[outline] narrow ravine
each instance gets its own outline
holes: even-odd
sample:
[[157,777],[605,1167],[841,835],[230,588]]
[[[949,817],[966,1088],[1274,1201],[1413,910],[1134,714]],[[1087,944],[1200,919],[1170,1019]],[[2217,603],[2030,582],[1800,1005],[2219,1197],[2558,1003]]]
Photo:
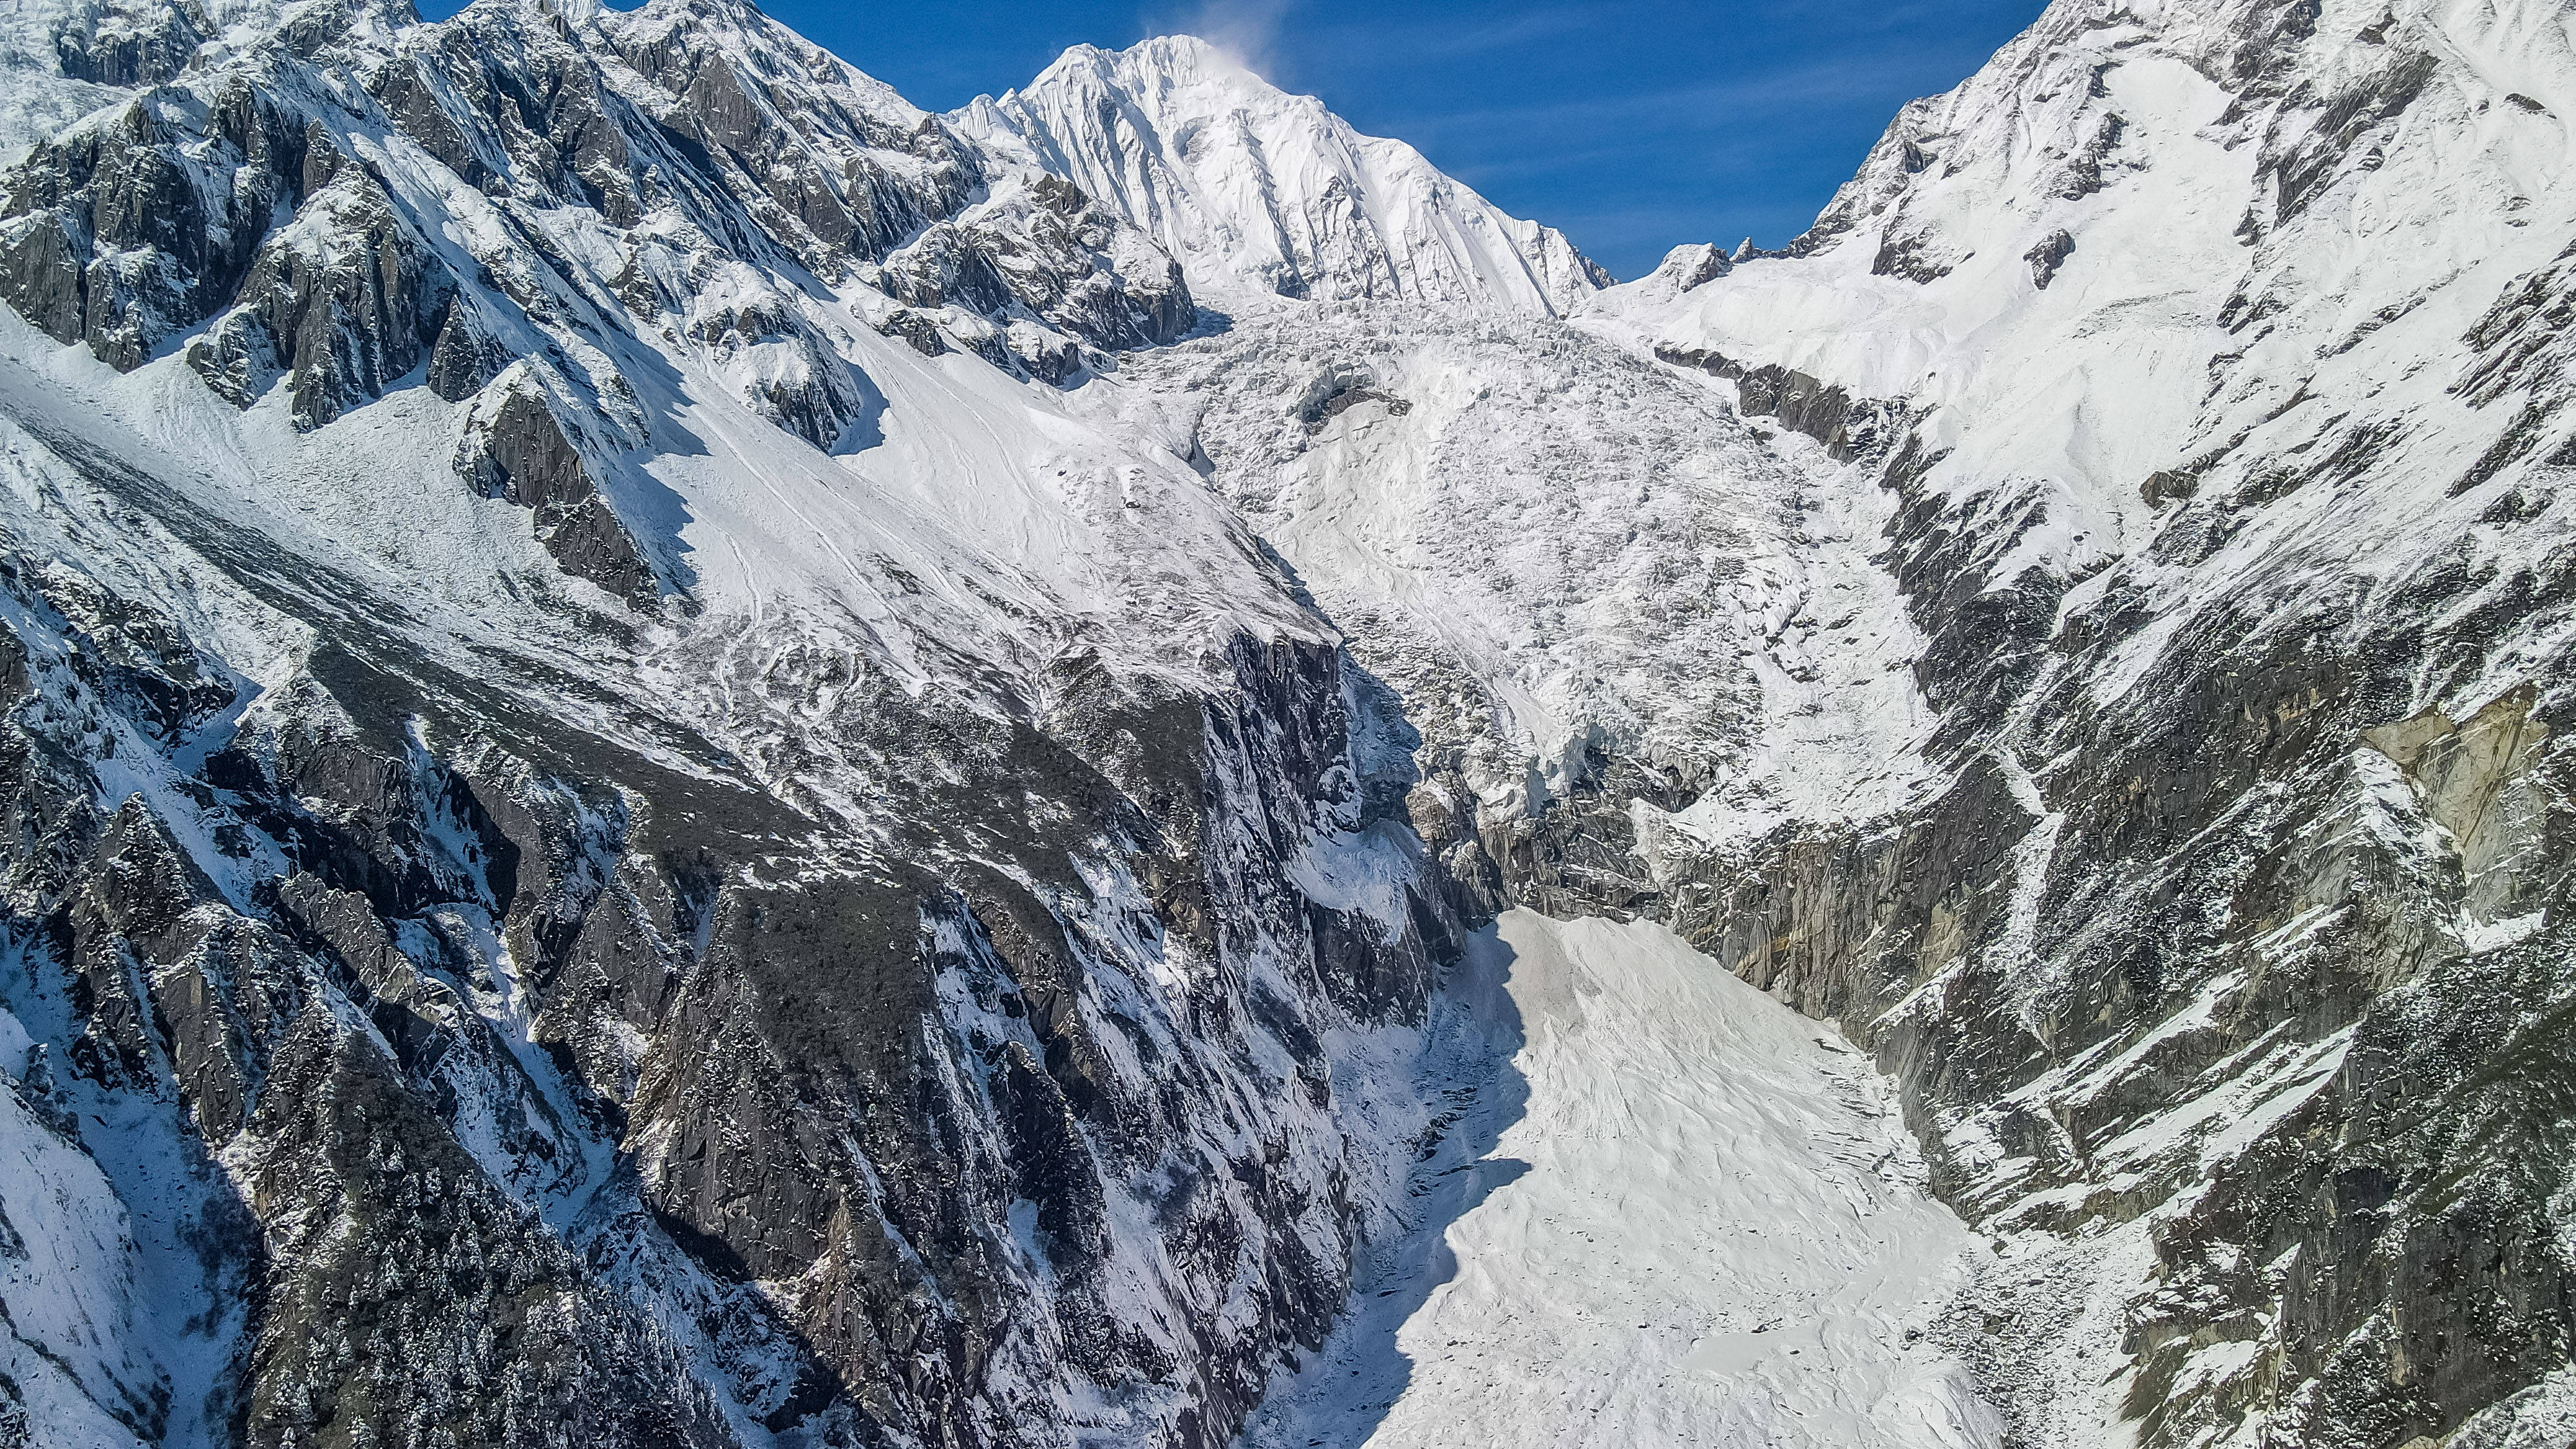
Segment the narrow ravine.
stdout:
[[1454,1122],[1413,1174],[1409,1235],[1370,1250],[1346,1321],[1319,1355],[1279,1382],[1242,1437],[1246,1449],[1621,1445],[1937,1449],[1998,1443],[1997,1421],[1929,1331],[1982,1247],[1924,1188],[1920,1161],[1877,1074],[1834,1031],[1771,1000],[1657,925],[1555,920],[1518,909],[1478,936],[1445,995],[1433,1087],[1460,1105]]

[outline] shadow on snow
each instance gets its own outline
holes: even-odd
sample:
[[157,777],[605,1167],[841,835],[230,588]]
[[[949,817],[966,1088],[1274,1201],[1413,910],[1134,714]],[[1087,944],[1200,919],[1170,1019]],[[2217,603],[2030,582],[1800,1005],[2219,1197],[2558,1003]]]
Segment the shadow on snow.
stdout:
[[1508,990],[1515,953],[1490,926],[1472,936],[1431,1003],[1420,1088],[1434,1115],[1417,1145],[1399,1212],[1404,1222],[1390,1240],[1361,1245],[1355,1256],[1352,1303],[1321,1350],[1276,1380],[1240,1436],[1242,1449],[1357,1449],[1372,1437],[1413,1382],[1414,1360],[1398,1345],[1401,1330],[1460,1270],[1446,1231],[1500,1189],[1532,1171],[1525,1160],[1492,1156],[1502,1133],[1525,1115],[1530,1089],[1513,1061],[1525,1042],[1523,1019]]

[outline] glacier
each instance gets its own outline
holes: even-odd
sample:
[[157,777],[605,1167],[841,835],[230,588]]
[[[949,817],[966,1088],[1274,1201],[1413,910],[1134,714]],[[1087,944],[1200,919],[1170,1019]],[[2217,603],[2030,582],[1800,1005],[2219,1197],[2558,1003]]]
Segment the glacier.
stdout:
[[2570,592],[2576,12],[2553,0],[2060,0],[1957,90],[1908,105],[1809,232],[1779,250],[1694,242],[1622,285],[1571,243],[1188,36],[1071,51],[1021,88],[936,115],[738,0],[484,0],[433,24],[395,0],[26,0],[0,35],[0,1446],[1748,1444],[2506,1447],[2576,1433],[2576,1117],[2567,1106]]

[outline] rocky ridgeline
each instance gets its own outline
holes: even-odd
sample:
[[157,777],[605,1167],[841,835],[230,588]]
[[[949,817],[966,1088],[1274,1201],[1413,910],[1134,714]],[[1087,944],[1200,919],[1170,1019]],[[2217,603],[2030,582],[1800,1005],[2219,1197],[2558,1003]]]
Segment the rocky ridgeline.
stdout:
[[[2545,1444],[2566,1437],[2571,1407],[2567,1183],[2576,1172],[2555,1042],[2572,1005],[2566,696],[2576,533],[2559,498],[2576,460],[2568,393],[2569,176],[2559,142],[2576,55],[2551,7],[2065,4],[1957,92],[1910,105],[1811,232],[1783,250],[1682,248],[1654,275],[1481,356],[1427,315],[1258,320],[1137,364],[1184,397],[1216,480],[1291,561],[1419,732],[1424,778],[1407,807],[1470,916],[1497,903],[1666,920],[1742,976],[1869,1043],[1897,1079],[1943,1195],[1999,1252],[1951,1329],[2020,1444]],[[1728,445],[1733,413],[1792,438],[1786,484],[1733,456],[1710,466],[1739,496],[1788,495],[1786,518],[1743,507],[1691,536],[1737,562],[1707,573],[1651,550],[1696,452]],[[1657,681],[1755,678],[1772,720],[1736,696],[1692,740],[1652,734],[1694,710],[1619,678],[1623,652],[1658,646]],[[1687,404],[1587,359],[1588,330],[1725,385],[1694,437]],[[1817,795],[1828,746],[1868,756],[1905,797]],[[1901,622],[1819,572],[1765,582],[1772,554],[1876,576]],[[1667,604],[1642,644],[1603,624],[1603,598]],[[1897,649],[1909,700],[1869,701],[1867,645]],[[1346,424],[1281,412],[1299,388],[1357,402]],[[1632,501],[1607,524],[1562,506],[1594,494]],[[1864,701],[1840,734],[1812,722],[1840,697]],[[1646,567],[1562,573],[1594,548]],[[1545,539],[1545,563],[1507,562],[1525,529]],[[1665,469],[1641,468],[1627,437],[1653,435]],[[1735,623],[1693,633],[1682,618],[1733,609]],[[1611,398],[1617,437],[1585,418]]]
[[[449,401],[472,399],[506,437],[479,440],[459,461],[476,486],[535,509],[537,530],[567,569],[630,599],[650,598],[649,566],[586,476],[578,418],[615,411],[625,379],[595,356],[598,338],[672,331],[744,359],[744,401],[782,426],[828,449],[866,412],[866,396],[797,289],[865,279],[883,301],[873,324],[929,353],[972,349],[1003,369],[1062,383],[1082,371],[1084,348],[1148,346],[1186,333],[1197,315],[1177,268],[1138,233],[1051,176],[990,166],[935,120],[744,6],[715,3],[636,12],[489,5],[435,27],[412,24],[407,10],[309,2],[286,10],[273,40],[236,56],[113,70],[147,90],[39,144],[7,178],[0,228],[0,297],[43,332],[130,372],[181,338],[187,363],[219,394],[246,409],[283,377],[297,426],[319,428],[426,368],[430,387]],[[65,22],[65,67],[89,75],[87,32]],[[525,457],[543,478],[517,485],[499,454]],[[479,397],[513,357],[528,367],[488,401]],[[173,46],[194,33],[184,12],[168,10]]]
[[[268,697],[228,735],[207,725],[239,705],[239,681],[163,616],[20,556],[10,567],[9,891],[18,1016],[40,1035],[13,1090],[26,1135],[98,1157],[138,1219],[79,1273],[9,1279],[22,1333],[43,1332],[48,1299],[96,1285],[95,1321],[123,1323],[124,1362],[12,1363],[20,1437],[99,1418],[143,1441],[238,1433],[252,1443],[389,1442],[729,1444],[792,1431],[825,1442],[1022,1442],[1063,1433],[1068,1382],[1126,1401],[1107,1421],[1138,1441],[1219,1442],[1284,1346],[1317,1340],[1342,1299],[1351,1204],[1323,1031],[1415,1012],[1455,929],[1428,899],[1393,924],[1317,906],[1281,874],[1305,834],[1348,803],[1339,657],[1329,645],[1240,646],[1227,696],[1142,695],[1095,671],[1051,732],[874,690],[846,726],[944,783],[891,809],[903,848],[843,841],[786,802],[608,757],[554,721],[518,721],[567,755],[531,761],[470,733],[453,753],[401,736],[404,716],[471,732],[474,706],[418,679],[414,695],[313,678]],[[825,867],[781,870],[773,853],[790,837]],[[1123,873],[1124,891],[1094,898],[1076,869]],[[13,1198],[20,1233],[43,1234],[41,1202]],[[121,1301],[174,1271],[173,1299]],[[108,778],[151,782],[113,809]]]

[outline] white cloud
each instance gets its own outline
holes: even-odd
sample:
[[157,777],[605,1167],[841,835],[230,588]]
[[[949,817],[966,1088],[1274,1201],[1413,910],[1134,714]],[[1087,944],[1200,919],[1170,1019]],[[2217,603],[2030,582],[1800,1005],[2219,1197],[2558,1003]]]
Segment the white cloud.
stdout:
[[1211,43],[1251,70],[1278,84],[1281,80],[1282,53],[1278,43],[1296,0],[1202,0],[1158,28],[1196,36]]

